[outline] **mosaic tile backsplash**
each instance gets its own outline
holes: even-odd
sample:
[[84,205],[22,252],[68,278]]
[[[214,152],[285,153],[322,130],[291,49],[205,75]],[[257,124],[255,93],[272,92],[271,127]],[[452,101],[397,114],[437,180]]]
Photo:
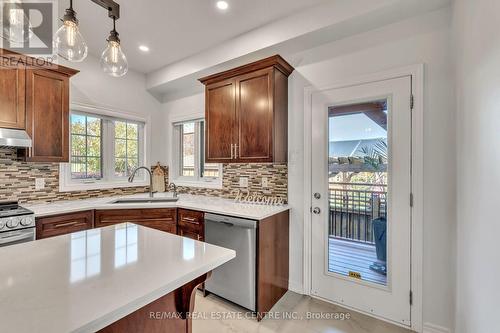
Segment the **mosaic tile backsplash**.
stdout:
[[[70,192],[59,192],[59,163],[37,163],[20,161],[17,156],[16,149],[0,148],[0,201],[11,200],[17,200],[21,203],[48,202],[125,195],[147,192],[148,187],[138,187]],[[224,164],[223,169],[223,189],[211,189],[187,187],[179,187],[178,192],[227,198],[234,198],[236,191],[241,190],[241,192],[270,197],[277,197],[286,202],[288,193],[287,184],[288,171],[286,164]],[[45,186],[44,190],[35,190],[35,178],[45,178]],[[239,184],[239,177],[248,177],[248,188],[240,189]],[[262,177],[268,177],[268,188],[262,188]],[[168,174],[166,179],[168,183]]]
[[[21,203],[31,202],[52,202],[64,200],[104,197],[110,196],[143,193],[148,190],[144,187],[135,187],[119,189],[81,191],[77,192],[59,192],[59,163],[39,163],[18,161],[16,149],[0,148],[0,201],[9,200],[17,200]],[[45,178],[45,188],[42,190],[35,190],[35,178]]]
[[[288,190],[288,169],[286,164],[255,164],[223,164],[223,185],[222,189],[211,189],[188,187],[180,187],[178,191],[184,193],[204,195],[221,197],[230,199],[234,199],[237,191],[259,196],[280,198],[285,203],[287,202]],[[240,177],[244,177],[248,178],[248,188],[240,188],[239,181]],[[265,177],[268,181],[268,186],[265,188],[262,187],[262,179]]]

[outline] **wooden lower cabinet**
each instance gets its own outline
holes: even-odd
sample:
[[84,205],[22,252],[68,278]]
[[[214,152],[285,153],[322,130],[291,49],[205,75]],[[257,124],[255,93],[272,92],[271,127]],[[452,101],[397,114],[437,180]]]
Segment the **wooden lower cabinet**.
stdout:
[[200,241],[204,241],[205,237],[204,228],[204,212],[190,210],[184,209],[178,209],[178,235],[185,237],[191,238]]
[[82,211],[84,212],[79,212],[39,218],[36,219],[36,239],[41,239],[85,230],[93,228],[93,211]]
[[257,267],[257,319],[261,320],[272,308],[288,290],[289,278],[289,211],[285,211],[259,221],[258,230]]
[[175,208],[164,208],[159,209],[138,209],[116,210],[97,210],[95,213],[95,227],[98,228],[121,223],[128,222],[167,232],[175,234],[177,233],[177,216]]

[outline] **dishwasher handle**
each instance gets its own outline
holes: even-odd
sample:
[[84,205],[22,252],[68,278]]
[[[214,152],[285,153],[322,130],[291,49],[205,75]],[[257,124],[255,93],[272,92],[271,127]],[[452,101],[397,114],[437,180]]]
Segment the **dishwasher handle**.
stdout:
[[228,227],[237,227],[249,229],[257,229],[257,221],[241,218],[227,216],[210,213],[205,213],[204,220],[205,218],[205,222],[210,222],[219,223],[223,224]]

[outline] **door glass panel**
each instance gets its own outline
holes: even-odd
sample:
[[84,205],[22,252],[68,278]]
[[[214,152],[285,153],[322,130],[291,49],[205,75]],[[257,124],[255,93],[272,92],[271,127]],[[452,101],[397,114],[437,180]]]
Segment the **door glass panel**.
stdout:
[[328,161],[329,185],[328,268],[330,273],[335,273],[387,286],[387,234],[388,220],[387,216],[388,166],[388,136],[387,132],[388,108],[387,100],[376,100],[349,105],[335,106],[329,108],[329,157]]

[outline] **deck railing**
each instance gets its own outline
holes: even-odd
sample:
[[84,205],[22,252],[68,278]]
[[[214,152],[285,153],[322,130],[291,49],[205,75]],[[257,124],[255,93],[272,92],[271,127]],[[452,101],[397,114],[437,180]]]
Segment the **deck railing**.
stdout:
[[329,218],[329,235],[335,237],[358,242],[373,244],[374,240],[372,224],[373,219],[379,217],[386,217],[387,211],[387,186],[375,184],[343,183],[331,182],[329,186],[330,215]]

